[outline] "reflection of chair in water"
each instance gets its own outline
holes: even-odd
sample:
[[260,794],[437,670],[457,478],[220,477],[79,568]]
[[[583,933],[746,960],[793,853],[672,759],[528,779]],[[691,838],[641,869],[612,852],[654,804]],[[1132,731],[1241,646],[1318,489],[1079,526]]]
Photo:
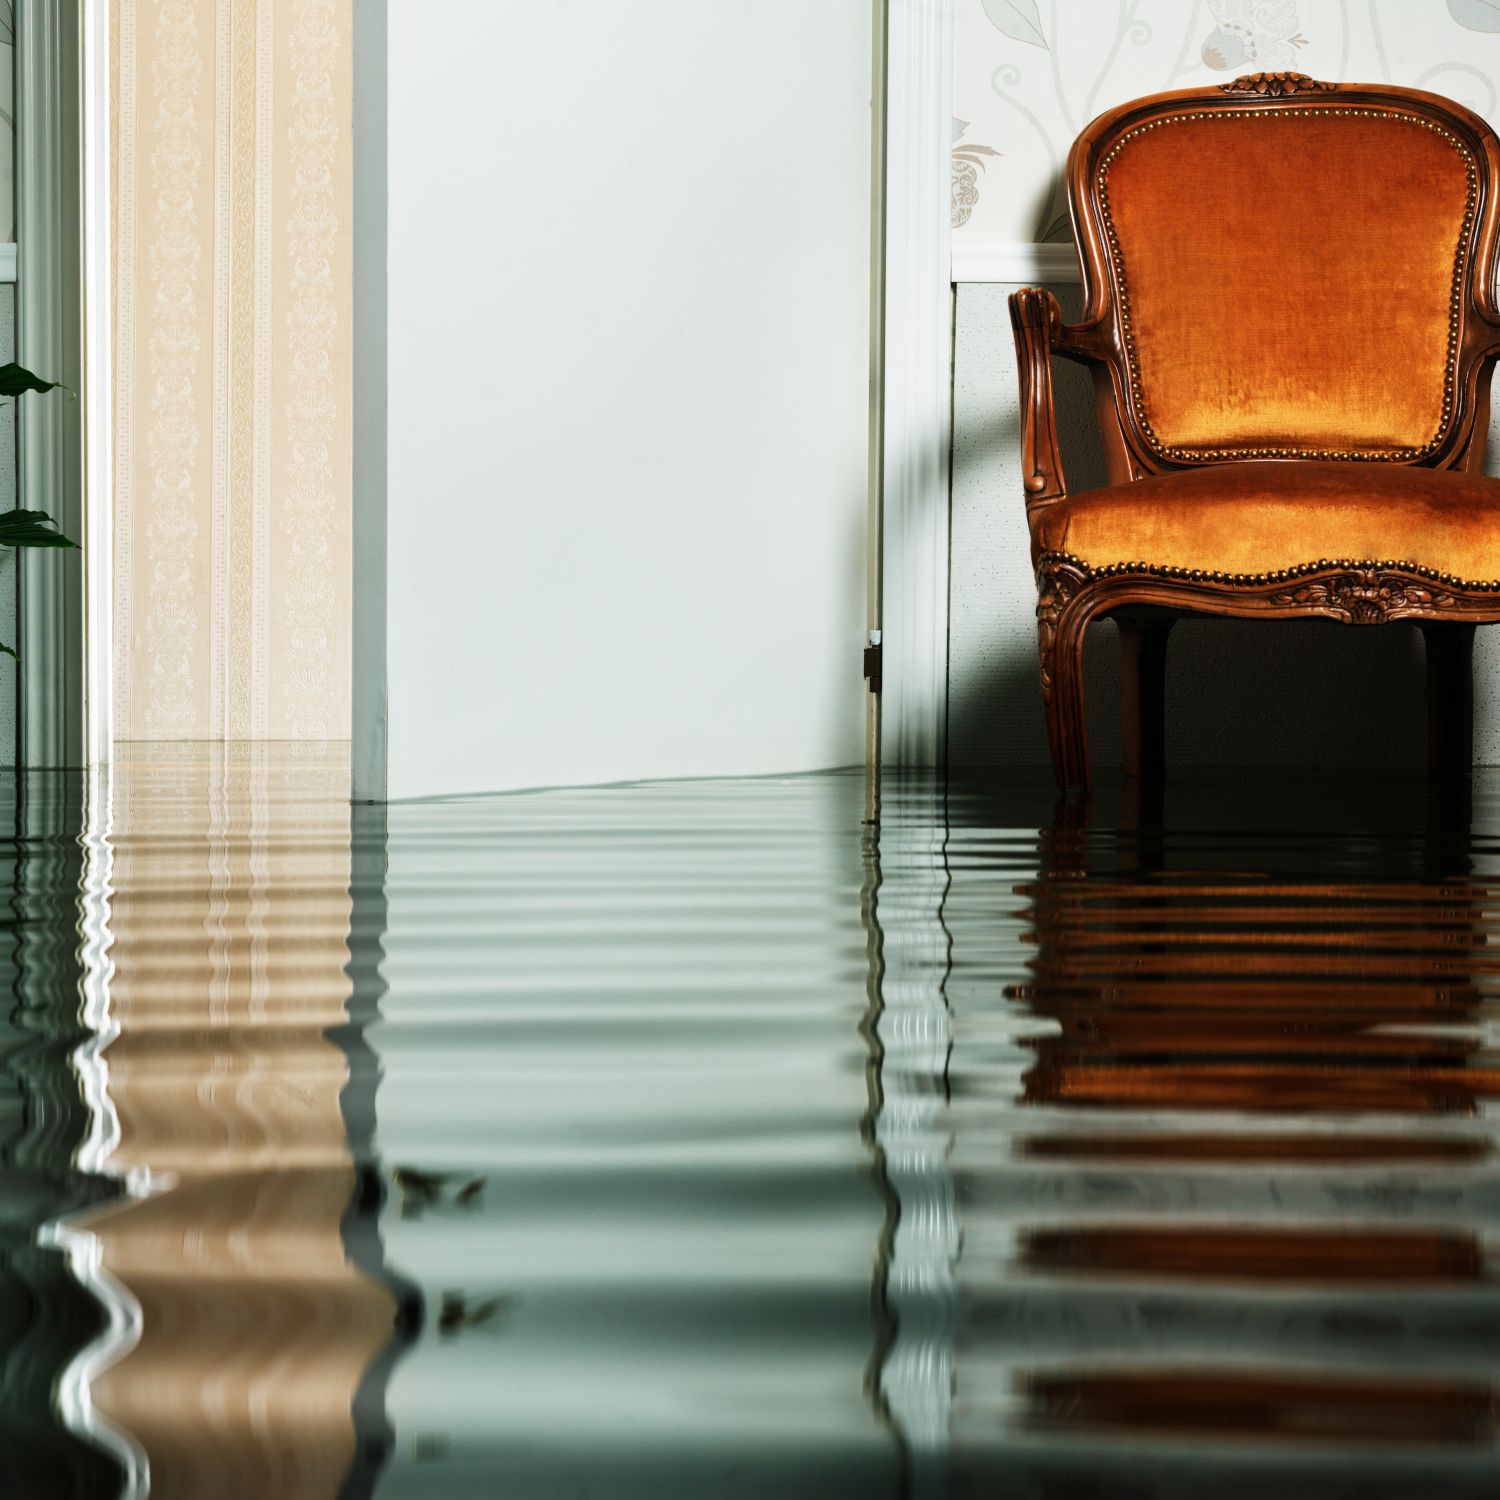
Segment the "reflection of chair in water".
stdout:
[[[1344,841],[1355,867],[1338,882],[1297,866],[1279,874],[1168,868],[1159,805],[1116,835],[1111,870],[1089,870],[1087,837],[1077,804],[1060,803],[1058,823],[1041,839],[1046,865],[1028,887],[1032,980],[1008,994],[1056,1023],[1026,1077],[1027,1102],[1080,1108],[1208,1110],[1345,1114],[1355,1110],[1427,1114],[1474,1114],[1482,1100],[1500,1095],[1500,1075],[1479,1065],[1477,1021],[1485,981],[1500,974],[1500,957],[1489,943],[1490,888],[1453,872],[1439,882],[1420,878],[1429,849],[1457,843],[1456,804],[1434,799],[1428,811],[1442,838]],[[1378,867],[1357,869],[1362,846]],[[1316,849],[1299,861],[1305,867],[1320,860]],[[1445,866],[1463,870],[1467,852]]]
[[[1496,1482],[1498,1356],[1486,1331],[1500,1326],[1487,1219],[1496,1151],[1484,1111],[1500,1090],[1481,1022],[1500,967],[1489,938],[1499,914],[1493,887],[1462,870],[1439,881],[1422,878],[1426,854],[1411,836],[1328,838],[1308,849],[1295,838],[1186,837],[1157,825],[1101,835],[1073,805],[1043,839],[1042,869],[1021,888],[1031,977],[1006,989],[1022,1045],[1030,1050],[1011,1145],[1015,1162],[1043,1174],[1035,1205],[1011,1214],[1007,1282],[983,1294],[976,1327],[1017,1325],[1034,1338],[1026,1358],[1010,1367],[1010,1398],[1040,1468],[1078,1478],[1087,1452],[1124,1434],[1151,1438],[1165,1456],[1185,1434],[1264,1459],[1319,1444],[1364,1463],[1364,1450],[1412,1448],[1470,1464],[1454,1482]],[[1369,1493],[1402,1493],[1411,1473],[1394,1471]],[[1059,1335],[1049,1343],[1034,1330],[1055,1315]],[[1449,839],[1459,835],[1450,809],[1436,812]]]

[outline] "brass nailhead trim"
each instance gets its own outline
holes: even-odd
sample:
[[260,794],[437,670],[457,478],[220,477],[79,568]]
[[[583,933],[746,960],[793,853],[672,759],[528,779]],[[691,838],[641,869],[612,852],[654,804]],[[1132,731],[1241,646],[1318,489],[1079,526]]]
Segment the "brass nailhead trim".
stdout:
[[[1464,271],[1477,198],[1477,171],[1473,157],[1461,139],[1436,122],[1392,110],[1347,106],[1299,106],[1247,112],[1239,109],[1210,109],[1144,122],[1119,137],[1101,161],[1096,176],[1096,188],[1118,290],[1120,320],[1125,341],[1131,404],[1140,432],[1155,455],[1178,462],[1197,463],[1228,459],[1293,458],[1411,462],[1434,453],[1450,429],[1453,413]],[[1433,131],[1457,151],[1467,171],[1467,192],[1450,293],[1448,342],[1440,422],[1434,437],[1422,447],[1380,451],[1317,449],[1282,447],[1200,449],[1173,447],[1162,442],[1147,417],[1142,394],[1135,337],[1130,313],[1122,251],[1109,207],[1107,176],[1114,159],[1129,140],[1160,127],[1207,119],[1263,119],[1293,115],[1342,115],[1396,120]]]
[[1058,563],[1077,569],[1087,580],[1130,575],[1220,583],[1232,586],[1270,586],[1325,572],[1371,571],[1401,573],[1471,592],[1500,592],[1500,580],[1480,581],[1467,580],[1407,560],[1323,559],[1278,570],[1252,574],[1161,565],[1139,561],[1093,566],[1073,554],[1048,550],[1040,556],[1039,570]]

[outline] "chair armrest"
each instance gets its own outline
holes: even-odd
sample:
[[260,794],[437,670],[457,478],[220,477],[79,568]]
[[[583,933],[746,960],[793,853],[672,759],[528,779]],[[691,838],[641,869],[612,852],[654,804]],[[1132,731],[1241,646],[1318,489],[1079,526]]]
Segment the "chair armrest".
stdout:
[[1060,306],[1052,292],[1035,287],[1015,291],[1008,300],[1016,347],[1020,388],[1022,481],[1028,510],[1066,496],[1067,491],[1058,441],[1052,382],[1051,357],[1063,328]]

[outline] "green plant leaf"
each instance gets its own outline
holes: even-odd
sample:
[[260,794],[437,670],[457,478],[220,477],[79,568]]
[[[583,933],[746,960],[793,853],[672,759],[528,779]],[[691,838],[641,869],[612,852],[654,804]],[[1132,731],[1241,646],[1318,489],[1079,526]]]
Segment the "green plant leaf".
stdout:
[[983,8],[990,21],[1004,34],[1016,40],[1046,49],[1048,45],[1043,34],[1036,0],[983,0]]
[[44,392],[55,389],[66,390],[70,396],[76,394],[58,382],[45,381],[17,363],[11,362],[0,367],[0,396],[16,396],[29,391]]
[[56,529],[56,522],[44,512],[20,509],[0,513],[0,547],[74,548],[76,544]]

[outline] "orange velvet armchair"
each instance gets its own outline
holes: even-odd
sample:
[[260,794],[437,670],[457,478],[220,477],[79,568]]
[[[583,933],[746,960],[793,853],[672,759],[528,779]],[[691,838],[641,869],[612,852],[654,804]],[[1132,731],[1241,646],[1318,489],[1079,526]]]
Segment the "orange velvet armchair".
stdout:
[[[1181,615],[1331,619],[1353,625],[1413,620],[1426,638],[1431,765],[1437,775],[1468,774],[1472,757],[1472,644],[1475,624],[1500,620],[1500,481],[1482,475],[1492,372],[1500,342],[1495,286],[1500,210],[1500,142],[1487,123],[1453,101],[1412,89],[1318,82],[1298,74],[1255,74],[1218,87],[1153,95],[1103,114],[1074,143],[1067,170],[1086,301],[1081,323],[1069,327],[1048,290],[1020,290],[1009,299],[1020,366],[1024,489],[1037,585],[1041,680],[1054,768],[1063,788],[1087,787],[1089,772],[1080,668],[1085,627],[1112,617],[1121,635],[1125,773],[1159,776],[1163,758],[1163,691],[1168,629]],[[1091,365],[1110,484],[1070,496],[1063,478],[1052,402],[1052,355]]]

